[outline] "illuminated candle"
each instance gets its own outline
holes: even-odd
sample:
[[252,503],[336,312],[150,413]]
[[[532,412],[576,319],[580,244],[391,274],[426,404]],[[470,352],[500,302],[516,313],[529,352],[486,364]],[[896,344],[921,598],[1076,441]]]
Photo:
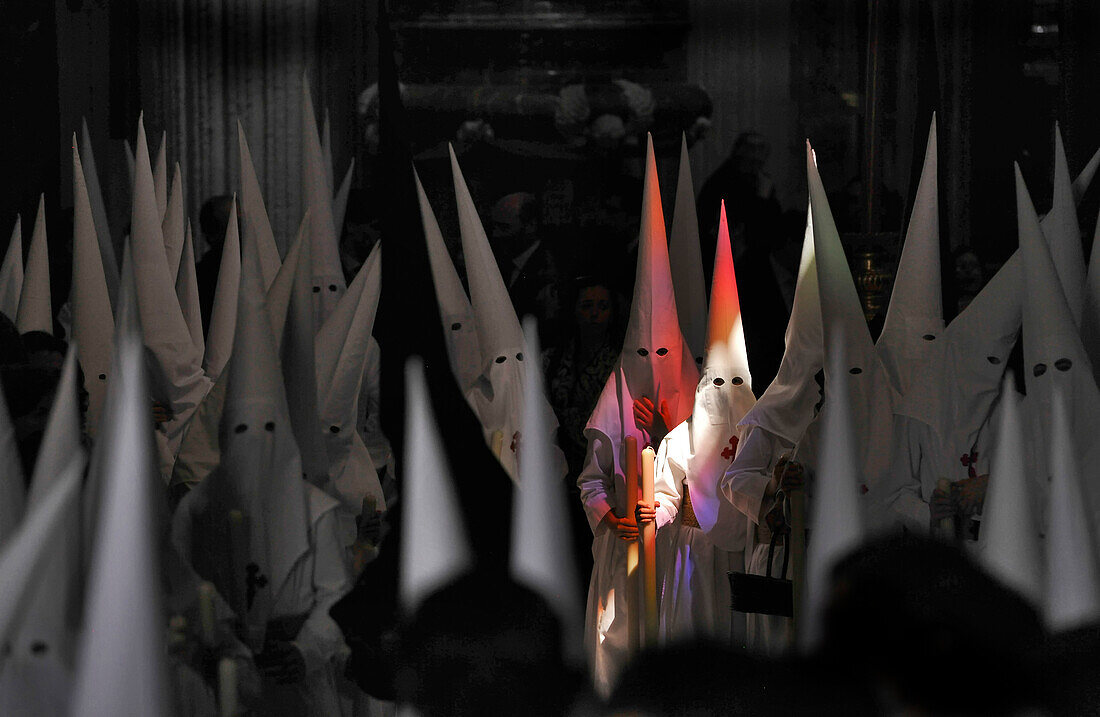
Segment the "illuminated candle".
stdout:
[[[638,607],[642,605],[642,586],[639,565],[639,541],[631,541],[627,547],[627,575],[628,595],[626,612],[628,620],[628,643],[631,654],[636,653],[641,645],[641,616]],[[624,439],[625,453],[626,517],[635,519],[634,513],[639,494],[638,450],[636,437],[629,436]]]
[[238,713],[237,665],[233,659],[227,657],[220,660],[218,666],[218,693],[219,713],[220,717],[235,717]]
[[[658,629],[657,594],[656,583],[656,547],[655,543],[656,527],[655,521],[649,521],[641,529],[640,534],[644,556],[644,603],[645,645],[650,648],[656,645]],[[652,447],[646,447],[641,454],[641,500],[653,506],[655,502],[655,465],[654,467],[655,455]]]
[[214,585],[205,581],[200,583],[197,590],[198,594],[198,605],[201,631],[200,636],[203,646],[212,647],[215,643],[215,621],[214,602],[213,598],[215,591]]
[[493,454],[499,462],[501,456],[503,441],[503,433],[499,429],[492,432],[491,441],[491,449]]

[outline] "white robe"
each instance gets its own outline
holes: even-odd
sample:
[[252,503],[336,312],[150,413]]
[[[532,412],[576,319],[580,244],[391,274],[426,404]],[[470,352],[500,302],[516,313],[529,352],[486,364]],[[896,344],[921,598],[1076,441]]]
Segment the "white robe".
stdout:
[[[267,715],[311,715],[322,716],[343,714],[338,687],[341,683],[344,664],[350,652],[337,625],[329,615],[329,609],[351,586],[338,525],[337,502],[319,489],[307,484],[310,531],[310,550],[295,563],[274,599],[273,615],[280,618],[309,613],[293,641],[303,657],[306,673],[304,681],[295,685],[279,685],[265,680],[261,688],[262,698],[261,713]],[[182,556],[189,557],[193,522],[202,510],[194,490],[181,501],[174,520],[173,539]]]
[[[757,528],[760,520],[772,505],[766,494],[766,487],[780,458],[793,452],[794,460],[804,466],[808,476],[815,457],[815,442],[817,420],[810,425],[797,448],[789,441],[758,425],[748,425],[741,440],[736,458],[724,477],[721,485],[724,496],[748,518],[746,541],[745,573],[764,576],[767,572],[768,542],[759,542]],[[790,620],[784,617],[748,613],[746,617],[746,645],[751,651],[772,656],[780,655],[788,649],[790,638]],[[777,545],[773,555],[771,577],[781,577],[785,550],[784,545]]]
[[[659,636],[662,644],[701,638],[726,643],[732,639],[737,647],[743,643],[745,624],[743,615],[738,615],[731,635],[730,589],[727,572],[743,572],[745,556],[744,550],[732,551],[720,549],[701,528],[683,524],[682,510],[685,484],[688,477],[688,462],[692,454],[691,421],[679,425],[666,436],[657,455],[655,470],[655,496],[660,506],[657,510],[657,557],[660,627]],[[737,522],[748,522],[741,514],[736,513]],[[741,532],[747,532],[747,526],[741,526]]]

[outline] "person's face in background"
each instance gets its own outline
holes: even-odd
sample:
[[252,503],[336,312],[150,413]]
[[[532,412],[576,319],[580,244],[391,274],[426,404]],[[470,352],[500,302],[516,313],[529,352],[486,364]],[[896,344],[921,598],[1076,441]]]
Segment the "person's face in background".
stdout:
[[962,293],[977,294],[982,287],[983,281],[982,267],[978,258],[973,252],[967,251],[956,257],[954,267],[956,286]]
[[574,309],[574,316],[580,335],[586,339],[601,339],[607,334],[611,317],[611,293],[605,286],[596,285],[580,289]]

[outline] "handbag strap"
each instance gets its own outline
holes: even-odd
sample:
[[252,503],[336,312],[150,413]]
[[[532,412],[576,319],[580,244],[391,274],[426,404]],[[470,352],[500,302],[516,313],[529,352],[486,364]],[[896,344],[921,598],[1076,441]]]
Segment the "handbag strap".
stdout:
[[[769,543],[765,576],[771,579],[772,567],[777,538],[781,535],[790,535],[789,521],[787,531],[776,531],[772,532]],[[777,503],[780,503],[785,516],[789,508],[784,491],[777,491],[776,496]],[[785,549],[782,567],[781,579],[786,579],[788,570],[790,552],[789,549]]]

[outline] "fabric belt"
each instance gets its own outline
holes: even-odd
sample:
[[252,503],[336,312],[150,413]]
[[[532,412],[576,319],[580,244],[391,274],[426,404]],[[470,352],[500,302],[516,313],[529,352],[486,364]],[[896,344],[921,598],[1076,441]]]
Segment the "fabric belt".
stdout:
[[688,485],[686,482],[682,484],[683,490],[683,497],[681,503],[680,516],[682,525],[699,529],[701,527],[696,516],[691,501]]

